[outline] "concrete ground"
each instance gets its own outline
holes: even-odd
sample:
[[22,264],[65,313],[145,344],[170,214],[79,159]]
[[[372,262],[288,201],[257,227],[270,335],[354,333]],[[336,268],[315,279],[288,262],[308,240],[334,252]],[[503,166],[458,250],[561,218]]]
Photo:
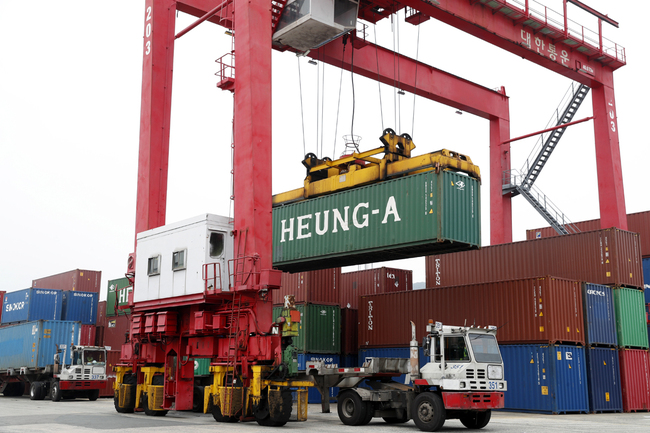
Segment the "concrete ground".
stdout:
[[[14,398],[0,396],[0,433],[31,433],[50,432],[83,433],[107,431],[118,433],[138,432],[165,433],[199,432],[258,432],[303,431],[343,433],[414,432],[419,431],[412,421],[402,425],[388,425],[376,417],[369,425],[361,427],[344,426],[337,417],[335,404],[332,405],[332,413],[323,414],[319,405],[309,405],[309,420],[305,422],[291,422],[282,428],[260,427],[254,422],[227,424],[214,422],[213,416],[188,412],[170,412],[166,417],[147,417],[144,413],[118,414],[114,409],[112,399],[100,399],[95,402],[84,400],[65,400],[57,403],[49,400],[32,401],[26,396]],[[547,415],[504,412],[495,412],[489,425],[481,431],[488,432],[571,432],[606,433],[650,432],[650,413],[573,415]],[[458,420],[448,420],[441,432],[462,432],[467,430]]]

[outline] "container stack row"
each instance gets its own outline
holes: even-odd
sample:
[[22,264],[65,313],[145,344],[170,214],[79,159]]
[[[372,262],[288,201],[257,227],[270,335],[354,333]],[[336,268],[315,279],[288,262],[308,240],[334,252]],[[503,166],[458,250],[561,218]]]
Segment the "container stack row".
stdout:
[[[512,410],[558,413],[577,412],[635,411],[650,409],[650,359],[648,355],[648,338],[640,234],[614,229],[608,229],[557,237],[545,237],[535,240],[488,247],[475,251],[426,257],[427,287],[439,288],[473,284],[483,281],[493,281],[534,277],[541,274],[556,275],[550,279],[571,281],[579,290],[559,290],[565,296],[574,297],[574,301],[563,299],[564,307],[573,306],[574,325],[568,322],[553,303],[553,298],[543,294],[545,284],[539,284],[536,301],[538,318],[545,317],[545,325],[539,324],[539,333],[543,328],[549,340],[540,344],[535,337],[526,342],[513,342],[505,325],[498,333],[509,389],[505,398],[505,408]],[[517,309],[516,298],[504,298],[502,307]],[[458,293],[455,300],[470,299]]]
[[[303,370],[307,362],[317,360],[340,366],[358,366],[358,345],[357,337],[359,296],[365,295],[412,290],[412,271],[383,267],[348,273],[342,273],[340,268],[283,274],[281,289],[274,293],[274,316],[279,316],[286,296],[293,294],[297,309],[301,312],[301,324],[298,337],[294,337],[294,344],[298,350],[298,368]],[[314,388],[309,391],[308,402],[313,403],[321,403],[321,394]],[[330,399],[336,398],[338,388],[331,388]]]
[[[3,360],[9,362],[7,366],[14,367],[18,365],[29,368],[41,368],[48,364],[56,351],[55,344],[70,344],[91,346],[96,344],[96,331],[101,271],[74,270],[65,273],[34,280],[31,288],[8,292],[0,292],[0,354],[6,355],[8,350],[17,356],[4,356]],[[50,345],[38,345],[38,356],[24,357],[33,352],[33,348],[19,348],[22,343],[32,344],[35,337],[39,341],[46,338]]]

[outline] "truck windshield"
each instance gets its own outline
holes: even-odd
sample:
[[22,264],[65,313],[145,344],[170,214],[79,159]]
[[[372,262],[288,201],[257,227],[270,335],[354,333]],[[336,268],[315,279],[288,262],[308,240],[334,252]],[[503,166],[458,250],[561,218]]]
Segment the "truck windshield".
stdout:
[[101,364],[105,364],[105,352],[100,350],[89,350],[84,352],[84,358],[85,364],[94,364],[92,365]]
[[472,348],[476,362],[483,363],[502,363],[502,361],[496,339],[493,335],[483,334],[469,334]]
[[449,362],[466,361],[470,360],[465,342],[465,340],[463,336],[444,337],[445,361]]

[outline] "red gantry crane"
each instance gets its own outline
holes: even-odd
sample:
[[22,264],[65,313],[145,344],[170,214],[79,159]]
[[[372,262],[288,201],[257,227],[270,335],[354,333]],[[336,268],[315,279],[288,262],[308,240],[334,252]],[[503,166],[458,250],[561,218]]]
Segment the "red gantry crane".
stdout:
[[[136,234],[165,226],[174,41],[206,20],[235,31],[236,78],[222,74],[219,87],[234,92],[234,247],[230,291],[222,291],[207,283],[200,293],[180,294],[132,303],[131,341],[122,347],[122,363],[117,369],[115,407],[120,413],[142,408],[150,415],[164,414],[169,409],[184,410],[192,408],[192,356],[213,358],[211,370],[216,382],[204,391],[204,403],[219,421],[253,418],[265,425],[281,425],[287,421],[288,389],[300,387],[299,401],[307,402],[304,387],[310,384],[298,378],[289,380],[279,372],[285,346],[278,335],[272,335],[272,290],[280,286],[280,272],[273,270],[272,256],[271,131],[271,49],[301,51],[313,58],[393,86],[490,120],[490,168],[491,244],[511,242],[512,236],[511,195],[502,192],[502,172],[510,170],[510,135],[508,99],[503,88],[493,91],[364,40],[351,31],[347,37],[353,49],[344,50],[341,38],[328,34],[308,51],[295,42],[284,44],[288,37],[277,38],[284,11],[297,5],[285,0],[146,0],[144,17],[143,76],[136,224]],[[414,0],[390,1],[350,0],[360,19],[375,23],[406,7],[407,21],[419,25],[432,17],[592,88],[595,136],[602,226],[627,228],[622,179],[612,72],[625,64],[625,50],[603,38],[601,29],[588,35],[583,27],[577,33],[568,23],[566,2],[572,3],[599,17],[599,23],[618,24],[609,18],[578,1],[566,0],[562,20],[548,19],[548,10],[532,0]],[[197,22],[177,34],[174,30],[177,10],[198,17]],[[288,316],[279,324],[289,336],[298,318]],[[143,269],[155,276],[157,262],[151,260]],[[135,253],[129,258],[129,274],[136,272]],[[184,256],[175,251],[173,263],[183,265]],[[395,55],[400,57],[398,78],[393,66]],[[221,64],[222,71],[234,65]]]

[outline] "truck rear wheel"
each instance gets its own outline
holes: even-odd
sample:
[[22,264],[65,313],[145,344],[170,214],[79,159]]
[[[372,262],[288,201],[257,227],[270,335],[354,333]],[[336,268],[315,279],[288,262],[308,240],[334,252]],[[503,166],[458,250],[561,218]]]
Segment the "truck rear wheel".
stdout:
[[470,429],[480,429],[486,426],[489,422],[491,418],[491,409],[483,412],[475,412],[465,415],[460,418],[461,423],[466,427]]
[[420,430],[429,432],[434,431],[438,431],[444,424],[446,417],[446,412],[441,397],[437,394],[430,392],[423,392],[414,399],[412,411],[412,417],[415,423]]
[[368,406],[364,403],[359,395],[354,390],[346,390],[339,394],[338,399],[337,409],[340,420],[345,424],[354,426],[366,424],[371,420],[367,418]]
[[42,382],[41,382],[35,381],[37,382],[32,382],[30,389],[30,399],[33,400],[42,400],[45,398],[44,387]]

